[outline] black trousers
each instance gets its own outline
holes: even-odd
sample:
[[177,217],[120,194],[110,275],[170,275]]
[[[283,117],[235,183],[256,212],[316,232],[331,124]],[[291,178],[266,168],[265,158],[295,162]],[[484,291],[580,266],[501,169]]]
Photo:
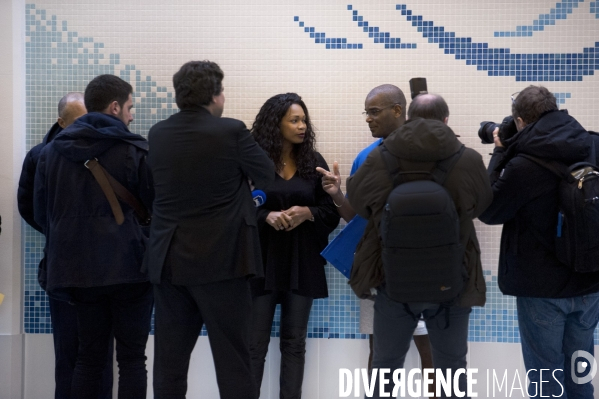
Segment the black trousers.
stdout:
[[206,325],[214,362],[218,386],[221,399],[256,399],[256,387],[251,371],[249,348],[249,331],[251,312],[251,296],[248,282],[241,278],[194,286],[183,286],[175,285],[163,280],[160,284],[154,285],[155,307],[155,349],[154,372],[154,399],[184,399],[187,391],[187,380],[190,358],[203,324]]
[[74,288],[72,292],[76,308],[79,336],[79,347],[77,361],[71,386],[71,397],[79,399],[96,399],[100,391],[102,373],[105,368],[107,352],[113,340],[113,331],[116,342],[116,357],[119,368],[118,399],[136,399],[146,397],[147,378],[145,349],[150,329],[153,300],[151,284],[147,282],[84,288]]
[[[79,343],[76,306],[67,302],[48,297],[53,333],[53,338],[55,357],[55,381],[56,385],[54,399],[71,399],[71,386],[78,353]],[[100,387],[100,392],[98,399],[112,399],[113,375],[113,339],[111,339],[101,380]]]
[[300,399],[304,372],[306,339],[308,321],[312,305],[314,299],[287,292],[275,292],[267,295],[258,296],[253,299],[252,338],[250,349],[252,360],[252,366],[259,396],[264,369],[265,360],[268,349],[274,315],[277,303],[281,303],[280,338],[281,363],[280,368],[280,399]]

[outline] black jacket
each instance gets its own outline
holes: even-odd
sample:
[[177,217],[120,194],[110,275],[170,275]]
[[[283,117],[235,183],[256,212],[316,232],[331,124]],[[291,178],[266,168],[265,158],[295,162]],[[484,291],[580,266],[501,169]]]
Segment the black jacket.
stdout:
[[24,160],[20,177],[17,195],[18,207],[19,213],[25,221],[37,231],[42,232],[41,227],[35,222],[34,215],[34,207],[33,203],[34,193],[34,183],[35,173],[39,157],[42,150],[45,146],[53,140],[56,135],[63,130],[58,123],[54,123],[45,136],[42,142],[33,147],[26,155]]
[[148,145],[143,137],[130,132],[122,121],[114,117],[100,113],[93,112],[79,118],[42,149],[35,176],[34,217],[46,236],[47,290],[51,295],[70,287],[90,287],[147,281],[147,277],[140,272],[146,245],[146,239],[132,208],[121,202],[125,220],[121,226],[117,225],[109,204],[98,183],[84,164],[88,159],[96,158],[107,171],[150,209],[153,198],[153,184],[145,161]]
[[147,267],[152,283],[159,283],[168,252],[172,284],[181,285],[196,285],[249,276],[262,274],[260,246],[256,218],[256,211],[247,180],[252,179],[257,189],[264,189],[274,180],[275,174],[273,163],[255,141],[241,120],[215,117],[202,107],[196,109],[183,110],[158,123],[151,128],[148,136],[151,149],[148,160],[154,178],[156,194],[147,261]]
[[507,295],[527,297],[562,298],[582,295],[599,291],[599,273],[576,273],[567,266],[559,262],[555,254],[554,239],[556,232],[558,208],[557,191],[559,180],[554,174],[521,155],[525,154],[549,160],[554,160],[568,164],[587,160],[593,140],[588,132],[573,118],[564,111],[555,111],[543,115],[538,121],[527,126],[508,141],[507,149],[496,147],[488,169],[490,175],[494,196],[493,202],[478,219],[488,224],[504,224],[501,240],[498,283],[502,292]]
[[[354,175],[348,178],[347,185],[348,198],[352,206],[360,216],[369,219],[364,235],[356,249],[350,282],[354,291],[359,296],[382,283],[383,279],[380,236],[379,232],[381,219],[386,201],[393,188],[393,182],[388,172],[380,152],[380,147],[376,147],[368,156],[366,160]],[[460,296],[458,304],[465,307],[476,306],[484,306],[486,299],[486,286],[480,258],[480,248],[473,221],[490,204],[492,197],[490,186],[481,155],[471,148],[466,149],[448,176],[445,185],[453,200],[460,220],[460,241],[465,250],[463,263],[469,278]],[[442,122],[428,119],[416,118],[408,121],[384,140],[385,145],[390,153],[399,158],[401,169],[406,171],[423,170],[431,170],[437,162],[454,154],[461,148],[462,144],[452,130]]]

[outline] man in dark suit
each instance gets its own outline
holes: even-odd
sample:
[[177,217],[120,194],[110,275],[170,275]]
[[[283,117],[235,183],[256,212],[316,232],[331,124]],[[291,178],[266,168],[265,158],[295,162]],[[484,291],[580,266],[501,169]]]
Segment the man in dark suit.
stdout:
[[224,74],[217,64],[207,61],[192,61],[183,65],[173,78],[177,104],[181,111],[152,127],[149,132],[150,152],[148,161],[154,177],[156,194],[147,260],[148,271],[155,292],[155,339],[154,398],[185,398],[190,356],[204,322],[208,331],[221,399],[255,399],[257,392],[250,368],[249,335],[251,300],[247,277],[260,274],[261,256],[254,205],[248,182],[250,178],[257,188],[263,188],[275,180],[274,164],[253,139],[243,122],[221,117],[224,105],[222,81]]

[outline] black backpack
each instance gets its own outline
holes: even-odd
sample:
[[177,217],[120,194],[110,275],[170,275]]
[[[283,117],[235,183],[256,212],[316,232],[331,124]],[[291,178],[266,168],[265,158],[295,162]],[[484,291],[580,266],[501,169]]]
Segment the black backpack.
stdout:
[[561,179],[558,188],[558,204],[559,210],[556,220],[555,249],[557,258],[577,272],[585,273],[599,271],[599,169],[594,163],[582,162],[568,166],[555,161],[547,161],[525,154],[519,154],[524,157],[551,171]]
[[[398,158],[392,155],[383,143],[380,147],[381,155],[392,178],[394,187],[387,199],[380,227],[382,246],[382,259],[385,276],[385,289],[388,296],[393,300],[403,303],[422,302],[451,304],[461,292],[468,277],[463,263],[464,249],[460,242],[460,224],[453,199],[443,186],[447,176],[464,151],[464,145],[452,156],[438,162],[431,171],[400,171]],[[409,179],[410,175],[420,175],[419,180]]]

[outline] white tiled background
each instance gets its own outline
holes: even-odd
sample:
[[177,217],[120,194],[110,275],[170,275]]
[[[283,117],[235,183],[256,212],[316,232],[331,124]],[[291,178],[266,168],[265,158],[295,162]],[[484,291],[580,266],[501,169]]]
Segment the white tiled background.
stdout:
[[[26,126],[16,122],[11,137],[3,135],[13,163],[3,184],[4,241],[11,230],[18,246],[20,226],[11,199],[24,152],[40,139],[54,120],[56,104],[65,91],[82,90],[101,65],[131,81],[136,91],[137,120],[131,125],[133,131],[145,135],[152,124],[174,110],[167,105],[172,103],[172,75],[182,63],[194,59],[209,59],[219,63],[225,73],[225,116],[239,118],[249,126],[262,103],[274,94],[293,90],[303,96],[317,130],[317,147],[328,162],[339,161],[341,172],[345,177],[356,154],[373,140],[361,115],[364,99],[371,87],[392,82],[409,94],[409,78],[427,77],[429,90],[442,95],[448,102],[451,114],[449,124],[466,144],[478,150],[487,162],[491,147],[482,145],[476,134],[481,120],[499,121],[510,112],[510,94],[530,84],[543,84],[565,101],[561,104],[588,129],[599,130],[596,108],[598,77],[588,71],[579,82],[575,73],[562,74],[559,81],[549,81],[542,75],[528,82],[512,76],[492,76],[430,42],[396,7],[398,3],[457,37],[522,54],[583,54],[583,49],[596,47],[599,40],[598,1],[550,0],[519,2],[460,0],[451,2],[423,0],[400,3],[391,1],[234,1],[182,0],[173,2],[141,0],[74,1],[44,0],[29,3],[13,0],[7,12],[12,16],[13,57],[0,62],[3,82],[22,73],[24,85],[13,79],[13,113],[26,116]],[[513,299],[500,295],[495,281],[500,229],[476,223],[489,290],[487,307],[473,311],[470,333],[472,365],[481,361],[482,367],[521,367],[518,340]],[[368,341],[360,339],[309,339],[304,398],[335,398],[338,367],[364,367]],[[316,337],[350,336],[357,331],[355,302],[342,277],[332,269],[328,270],[331,298],[320,303],[311,322]],[[52,354],[48,335],[26,335],[26,359],[26,376],[36,375],[25,384],[26,397],[37,398],[36,394],[51,387],[34,382],[37,377],[49,382],[47,369],[40,370],[38,358]],[[34,271],[42,240],[28,228],[24,228],[25,291],[37,290]],[[44,305],[35,292],[24,293],[26,332],[46,332],[44,314],[33,314]],[[371,26],[417,48],[389,49],[373,41],[353,19],[354,10]],[[362,49],[326,49],[299,26],[300,21],[331,38],[345,38],[348,43],[362,43]],[[529,37],[495,37],[494,31],[516,31],[518,26],[542,26]],[[210,359],[201,339],[197,367],[193,370],[213,382],[203,371]],[[11,334],[19,323],[12,322],[5,328],[7,304],[0,312],[2,334]],[[79,43],[83,45],[75,50],[78,56],[60,51],[60,43]],[[595,70],[599,65],[596,52],[590,58],[574,61]],[[17,287],[20,275],[4,266],[1,272]],[[192,397],[214,397],[204,391],[210,383],[201,383]],[[273,366],[268,383],[271,391],[276,390],[277,374]],[[271,346],[270,364],[278,360],[276,346]],[[10,51],[8,35],[3,36],[1,48]],[[26,43],[25,55],[19,55],[17,42]],[[10,309],[18,313],[18,299],[13,296]],[[19,254],[12,251],[12,266],[20,263]],[[341,309],[341,317],[331,318],[331,308]],[[84,54],[98,53],[98,64]],[[17,100],[25,91],[28,106]],[[549,64],[546,77],[556,69]],[[59,34],[51,35],[53,25]]]

